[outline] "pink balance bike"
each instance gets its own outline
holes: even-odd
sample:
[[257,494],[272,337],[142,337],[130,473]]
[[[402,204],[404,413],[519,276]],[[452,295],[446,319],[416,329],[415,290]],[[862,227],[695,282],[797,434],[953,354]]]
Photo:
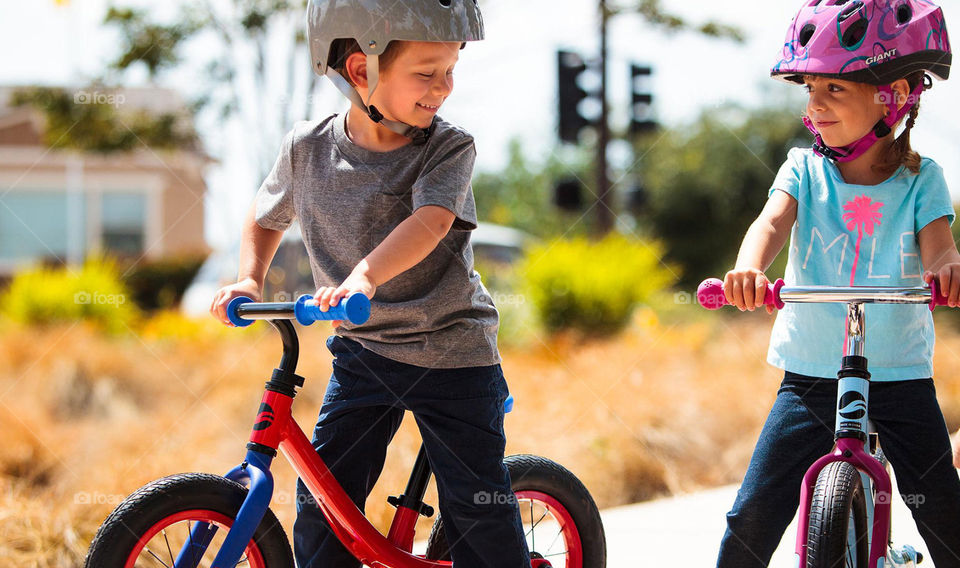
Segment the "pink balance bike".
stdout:
[[[892,546],[890,514],[892,485],[878,437],[869,421],[868,411],[870,376],[864,355],[864,304],[928,304],[932,312],[936,305],[946,305],[946,298],[939,293],[935,281],[928,287],[843,287],[809,286],[786,287],[782,279],[767,288],[765,303],[780,309],[787,303],[847,303],[846,348],[838,378],[835,444],[833,451],[816,461],[805,474],[800,491],[800,504],[795,554],[798,568],[878,568],[913,567],[924,559],[909,545],[898,548]],[[698,289],[698,301],[704,308],[717,309],[727,304],[720,280],[713,278],[704,281]]]
[[[423,555],[414,554],[415,526],[420,516],[433,516],[434,509],[423,500],[432,473],[422,445],[404,493],[387,501],[397,509],[387,537],[376,530],[341,488],[291,415],[292,401],[305,379],[295,374],[300,348],[292,318],[306,326],[320,319],[343,319],[362,324],[369,317],[370,303],[363,294],[354,294],[326,313],[308,302],[312,297],[303,295],[296,302],[255,303],[247,298],[235,298],[227,308],[232,322],[241,327],[265,318],[279,331],[283,345],[283,357],[266,385],[243,462],[224,476],[199,473],[176,474],[152,482],[127,497],[103,523],[91,544],[85,563],[86,568],[207,567],[293,568],[294,562],[288,538],[269,506],[274,486],[270,465],[279,449],[311,492],[337,537],[362,564],[376,568],[436,568],[452,566],[441,517],[436,518]],[[583,484],[563,466],[534,455],[513,455],[505,459],[521,514],[533,568],[604,568],[606,564],[605,535],[597,507]]]

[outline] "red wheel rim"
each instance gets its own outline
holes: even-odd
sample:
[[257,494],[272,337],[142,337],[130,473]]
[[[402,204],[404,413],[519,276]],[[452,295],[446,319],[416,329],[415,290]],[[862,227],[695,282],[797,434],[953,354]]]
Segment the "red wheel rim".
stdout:
[[[125,564],[125,568],[134,568],[136,562],[146,545],[159,533],[165,528],[182,521],[192,521],[203,522],[216,525],[222,528],[231,528],[233,519],[227,516],[217,512],[206,510],[186,510],[166,517],[155,524],[139,539]],[[246,557],[251,568],[265,568],[265,564],[256,544],[251,542],[245,550]]]
[[551,513],[558,523],[566,545],[565,568],[582,568],[583,557],[581,540],[573,518],[566,508],[556,499],[549,495],[538,491],[521,490],[515,493],[518,500],[530,500],[541,504]]

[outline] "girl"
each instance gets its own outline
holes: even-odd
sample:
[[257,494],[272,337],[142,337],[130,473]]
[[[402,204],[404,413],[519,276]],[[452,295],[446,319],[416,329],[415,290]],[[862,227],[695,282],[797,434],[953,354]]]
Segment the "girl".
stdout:
[[[910,148],[910,132],[917,118],[921,93],[933,84],[926,72],[947,80],[952,56],[941,9],[927,0],[806,0],[789,29],[779,63],[774,66],[771,76],[805,86],[809,96],[804,121],[815,136],[814,148],[791,150],[773,185],[766,206],[746,234],[734,269],[725,275],[724,294],[737,308],[751,310],[762,305],[768,280],[764,273],[789,237],[791,241],[785,279],[790,285],[836,285],[913,286],[936,279],[954,307],[960,297],[960,256],[949,230],[955,214],[940,167],[930,159],[920,157]],[[767,360],[786,373],[731,512],[719,554],[718,567],[766,566],[799,504],[799,485],[808,466],[832,448],[837,365],[842,353],[845,308],[841,305],[788,305],[776,317]],[[960,566],[960,479],[952,466],[950,442],[932,382],[933,323],[926,306],[885,306],[869,312],[866,354],[872,368],[870,411],[901,490],[936,566]],[[906,118],[901,135],[894,133]]]

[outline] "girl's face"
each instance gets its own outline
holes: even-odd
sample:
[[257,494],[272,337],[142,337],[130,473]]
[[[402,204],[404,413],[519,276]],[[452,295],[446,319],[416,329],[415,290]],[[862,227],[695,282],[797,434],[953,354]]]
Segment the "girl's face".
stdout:
[[423,128],[429,127],[434,116],[453,89],[453,72],[459,56],[460,43],[448,42],[405,42],[399,53],[381,74],[379,83],[374,92],[371,102],[388,118]]
[[869,133],[879,120],[884,117],[887,106],[877,95],[879,91],[871,85],[830,78],[807,76],[803,80],[809,95],[806,111],[808,118],[812,121],[827,146],[840,147],[850,145]]

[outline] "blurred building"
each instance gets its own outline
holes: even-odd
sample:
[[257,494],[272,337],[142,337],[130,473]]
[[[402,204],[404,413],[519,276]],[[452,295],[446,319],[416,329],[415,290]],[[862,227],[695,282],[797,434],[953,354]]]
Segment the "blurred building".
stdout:
[[[49,148],[44,142],[45,118],[43,113],[31,106],[10,106],[10,98],[17,87],[0,87],[0,279],[20,267],[38,262],[79,263],[90,253],[101,251],[120,257],[155,259],[170,255],[209,252],[203,233],[205,183],[202,172],[212,160],[198,149],[156,150],[142,145],[129,152],[101,153]],[[186,108],[176,92],[164,89],[147,88],[116,90],[112,96],[120,96],[125,108],[156,112],[175,112]]]

